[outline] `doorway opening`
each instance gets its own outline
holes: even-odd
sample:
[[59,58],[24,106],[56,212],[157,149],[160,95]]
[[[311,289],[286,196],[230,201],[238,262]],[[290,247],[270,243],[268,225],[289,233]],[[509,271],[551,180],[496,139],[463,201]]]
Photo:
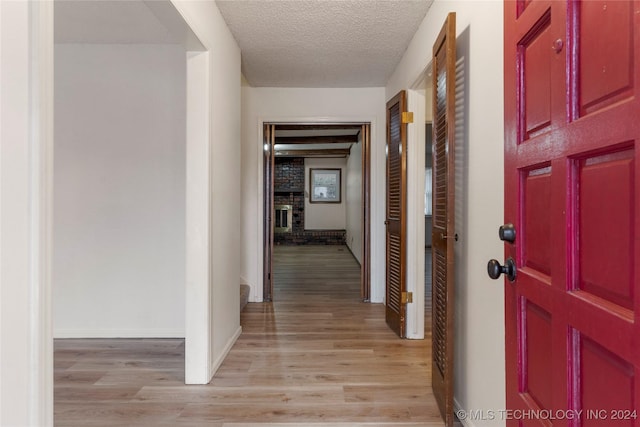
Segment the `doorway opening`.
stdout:
[[328,124],[264,123],[264,166],[263,247],[264,251],[263,284],[263,301],[274,300],[274,255],[276,246],[328,245],[345,248],[360,265],[360,299],[368,302],[370,298],[370,145],[370,123],[334,123]]

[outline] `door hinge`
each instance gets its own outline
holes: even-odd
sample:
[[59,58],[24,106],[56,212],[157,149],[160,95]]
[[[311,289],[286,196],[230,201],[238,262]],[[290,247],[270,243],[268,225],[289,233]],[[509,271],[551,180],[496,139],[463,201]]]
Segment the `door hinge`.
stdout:
[[413,112],[402,112],[402,123],[405,124],[413,123]]
[[411,292],[402,292],[401,295],[401,303],[403,304],[412,303],[413,301],[413,293]]

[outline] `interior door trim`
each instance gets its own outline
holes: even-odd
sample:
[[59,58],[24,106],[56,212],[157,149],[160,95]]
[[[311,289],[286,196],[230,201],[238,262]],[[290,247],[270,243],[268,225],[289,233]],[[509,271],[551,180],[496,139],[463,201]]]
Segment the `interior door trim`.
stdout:
[[[275,130],[278,125],[289,126],[342,125],[348,124],[361,125],[362,161],[362,249],[361,272],[361,299],[365,302],[369,302],[371,297],[371,226],[370,222],[371,211],[371,122],[341,122],[337,121],[327,122],[319,122],[311,120],[302,122],[288,121],[264,121],[263,126],[263,132],[266,132],[267,126],[271,127],[270,139],[266,140],[266,133],[263,133],[263,142],[265,151],[273,152],[275,144]],[[267,239],[267,231],[271,228],[269,219],[273,217],[274,183],[273,165],[271,168],[263,167],[263,185],[264,189],[263,200],[263,280],[263,301],[273,301],[274,297],[272,276],[273,242],[273,231],[271,230],[271,238]]]

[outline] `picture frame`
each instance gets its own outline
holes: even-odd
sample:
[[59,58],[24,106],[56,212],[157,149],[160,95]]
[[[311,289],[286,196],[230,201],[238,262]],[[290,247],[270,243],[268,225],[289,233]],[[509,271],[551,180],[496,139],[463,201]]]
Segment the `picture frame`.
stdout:
[[321,169],[315,168],[311,168],[309,181],[310,185],[309,194],[309,203],[341,203],[341,168],[325,168]]

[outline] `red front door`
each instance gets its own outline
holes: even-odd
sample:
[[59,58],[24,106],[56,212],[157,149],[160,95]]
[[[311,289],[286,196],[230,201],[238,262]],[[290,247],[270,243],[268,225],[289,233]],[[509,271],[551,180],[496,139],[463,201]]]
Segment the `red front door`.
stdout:
[[640,323],[640,291],[638,269],[640,262],[640,181],[635,169],[640,149],[640,92],[640,1],[523,1],[505,2],[505,223],[514,224],[515,241],[505,241],[506,257],[514,259],[518,274],[513,282],[505,278],[507,399],[509,426],[640,426]]

